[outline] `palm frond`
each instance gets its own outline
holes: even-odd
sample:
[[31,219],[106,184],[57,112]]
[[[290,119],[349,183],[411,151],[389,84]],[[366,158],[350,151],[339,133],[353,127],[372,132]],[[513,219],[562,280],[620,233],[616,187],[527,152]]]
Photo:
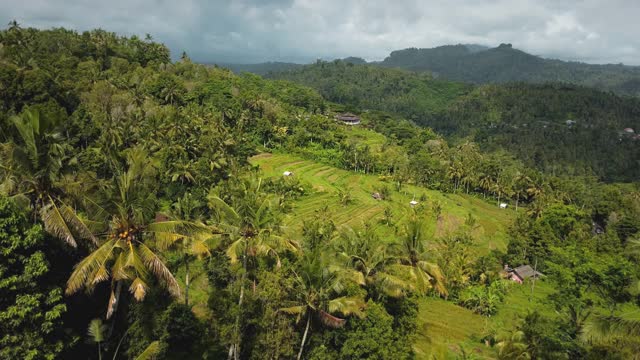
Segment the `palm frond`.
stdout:
[[208,202],[210,207],[217,212],[222,217],[228,220],[228,222],[235,223],[239,221],[240,217],[236,211],[223,200],[213,193],[210,193],[207,197]]
[[61,211],[51,199],[46,205],[41,208],[41,217],[46,231],[56,237],[61,239],[73,247],[77,247],[77,243],[70,228],[69,227]]
[[436,264],[430,262],[424,261],[418,262],[418,266],[421,270],[427,274],[429,278],[429,282],[434,289],[442,296],[447,296],[448,292],[445,286],[445,278],[440,267]]
[[334,299],[330,300],[328,303],[328,310],[332,313],[336,312],[340,313],[344,315],[355,315],[362,318],[365,314],[363,310],[366,306],[364,300],[360,297],[350,296],[352,297],[344,296]]
[[211,236],[213,233],[212,229],[208,226],[202,223],[179,220],[171,220],[167,221],[160,221],[152,223],[147,226],[147,231],[154,233],[172,233],[184,236],[199,239],[205,239]]
[[336,273],[339,279],[354,283],[362,286],[366,285],[365,276],[359,271],[353,269],[345,268],[341,266],[335,265],[330,265],[329,267],[330,271]]
[[301,314],[305,311],[306,307],[307,306],[300,305],[299,306],[295,306],[283,308],[278,309],[278,311],[288,314],[296,315],[297,314]]
[[178,283],[173,275],[158,256],[144,244],[140,243],[139,245],[140,251],[140,256],[147,267],[166,287],[168,289],[169,293],[176,297],[180,297],[180,288]]
[[400,278],[400,277],[384,272],[379,272],[375,275],[377,284],[384,293],[390,296],[397,298],[404,296],[405,291],[415,291],[415,286],[410,282]]
[[162,351],[162,345],[160,341],[154,341],[139,355],[134,359],[137,360],[153,360],[157,359],[160,355]]
[[112,267],[112,274],[114,281],[127,280],[131,279],[132,275],[127,272],[127,266],[126,268],[127,258],[127,253],[123,252],[120,252],[117,257]]
[[90,291],[97,282],[96,279],[99,279],[103,274],[100,270],[112,256],[114,248],[117,246],[117,241],[114,239],[107,241],[91,253],[75,266],[74,270],[69,278],[67,282],[66,294],[70,295],[85,287]]
[[102,343],[105,339],[104,334],[107,327],[103,323],[101,319],[97,318],[91,321],[88,327],[87,331],[90,341],[97,343]]
[[201,240],[203,241],[195,241],[191,242],[191,245],[188,251],[190,254],[200,258],[207,256],[207,257],[211,255],[210,249],[208,244],[206,240]]
[[238,257],[243,253],[245,244],[245,240],[241,238],[240,238],[235,241],[228,247],[226,251],[226,255],[230,258],[230,263],[234,264],[238,262]]
[[608,342],[617,338],[634,337],[640,337],[640,320],[636,319],[630,319],[619,316],[612,316],[595,315],[585,325],[582,337],[589,340]]
[[322,310],[318,311],[318,316],[321,322],[326,326],[333,328],[339,328],[345,325],[346,324],[346,320],[332,315]]
[[27,109],[22,116],[13,116],[10,118],[18,132],[24,144],[24,148],[27,152],[30,160],[35,168],[37,166],[38,152],[36,140],[36,136],[39,132],[39,119],[40,117],[38,112],[31,111]]
[[63,203],[59,207],[62,217],[79,236],[84,239],[89,239],[96,247],[98,244],[98,240],[82,218],[69,206]]
[[148,285],[139,277],[134,280],[130,286],[129,290],[137,301],[142,301],[146,295],[148,287]]

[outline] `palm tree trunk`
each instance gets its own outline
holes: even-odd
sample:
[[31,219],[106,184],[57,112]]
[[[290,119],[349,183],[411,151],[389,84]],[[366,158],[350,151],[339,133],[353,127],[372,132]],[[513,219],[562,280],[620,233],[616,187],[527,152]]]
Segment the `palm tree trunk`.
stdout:
[[186,269],[185,282],[185,305],[188,306],[189,304],[189,297],[190,277],[189,264],[188,255],[185,255],[185,256],[184,260]]
[[[108,309],[107,317],[106,318],[108,319],[116,313],[119,303],[122,286],[122,281],[117,281],[116,289],[114,295],[114,302],[111,308],[111,312],[110,313]],[[111,324],[107,338],[110,338],[113,332],[116,321],[115,320],[111,322]]]
[[310,326],[311,314],[308,314],[308,317],[304,334],[302,340],[299,352],[297,356],[297,360],[300,360],[303,352],[304,347],[308,333]]
[[243,256],[243,266],[244,270],[241,279],[241,285],[239,298],[238,305],[238,313],[236,317],[235,327],[235,331],[237,338],[236,342],[230,345],[228,356],[228,360],[234,359],[238,360],[239,356],[240,342],[239,336],[240,337],[239,331],[241,311],[244,295],[244,284],[246,279],[247,267],[247,255],[245,249],[245,253]]

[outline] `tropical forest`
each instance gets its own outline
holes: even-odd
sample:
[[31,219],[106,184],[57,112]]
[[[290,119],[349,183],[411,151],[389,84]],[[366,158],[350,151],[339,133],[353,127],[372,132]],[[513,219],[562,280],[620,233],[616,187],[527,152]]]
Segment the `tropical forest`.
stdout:
[[[176,53],[153,37],[65,27],[35,28],[12,20],[0,33],[0,359],[504,359],[640,359],[640,134],[640,100],[634,90],[616,91],[623,81],[633,82],[637,69],[620,68],[605,86],[596,84],[597,66],[580,66],[592,77],[544,62],[547,73],[486,81],[477,69],[494,60],[488,55],[480,62],[469,60],[486,49],[464,50],[470,65],[458,65],[473,78],[426,71],[439,59],[421,63],[418,49],[395,52],[383,63],[370,63],[358,58],[323,60],[256,73],[191,59],[188,52]],[[410,61],[390,61],[418,52]],[[547,76],[551,68],[568,76]]]

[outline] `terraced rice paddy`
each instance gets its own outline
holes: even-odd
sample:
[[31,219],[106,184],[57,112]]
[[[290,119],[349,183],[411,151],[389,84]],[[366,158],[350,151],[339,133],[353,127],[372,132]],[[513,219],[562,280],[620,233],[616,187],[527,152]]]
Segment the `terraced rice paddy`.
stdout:
[[[326,206],[333,221],[339,226],[359,227],[366,222],[373,224],[381,235],[392,235],[396,230],[381,222],[386,207],[391,210],[393,223],[399,224],[413,211],[409,203],[413,199],[418,201],[417,212],[427,220],[429,237],[444,236],[458,229],[470,214],[476,219],[477,224],[473,229],[479,253],[485,253],[492,249],[506,249],[506,231],[508,224],[515,214],[512,210],[499,209],[497,205],[472,196],[443,193],[411,185],[404,186],[400,191],[391,191],[391,196],[384,200],[376,200],[371,195],[384,187],[394,189],[394,184],[380,180],[379,176],[362,174],[336,168],[287,154],[270,154],[264,153],[251,158],[252,163],[260,166],[265,177],[282,176],[283,172],[290,171],[313,191],[309,194],[304,196],[293,204],[293,211],[285,217],[284,225],[291,231],[298,230],[304,220],[316,216],[317,211]],[[347,205],[341,204],[338,193],[345,190],[350,192],[353,201]],[[442,205],[441,217],[437,221],[431,205],[436,201]]]

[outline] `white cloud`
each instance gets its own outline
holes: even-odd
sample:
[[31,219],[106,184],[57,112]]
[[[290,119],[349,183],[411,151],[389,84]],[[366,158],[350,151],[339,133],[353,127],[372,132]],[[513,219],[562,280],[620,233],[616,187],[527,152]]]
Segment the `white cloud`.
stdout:
[[7,23],[14,18],[26,25],[40,27],[62,26],[83,30],[99,27],[124,34],[150,34],[169,45],[175,55],[185,50],[197,61],[217,60],[251,62],[270,60],[285,60],[310,61],[319,57],[325,58],[361,56],[370,60],[384,58],[390,51],[410,47],[427,47],[459,43],[476,43],[493,46],[503,42],[512,43],[514,47],[536,54],[582,61],[640,64],[640,22],[635,20],[640,14],[640,1],[634,0],[505,0],[489,1],[467,0],[396,0],[391,2],[383,0],[219,0],[215,1],[199,0],[172,1],[164,0],[114,0],[110,2],[74,0],[0,0],[0,21]]

